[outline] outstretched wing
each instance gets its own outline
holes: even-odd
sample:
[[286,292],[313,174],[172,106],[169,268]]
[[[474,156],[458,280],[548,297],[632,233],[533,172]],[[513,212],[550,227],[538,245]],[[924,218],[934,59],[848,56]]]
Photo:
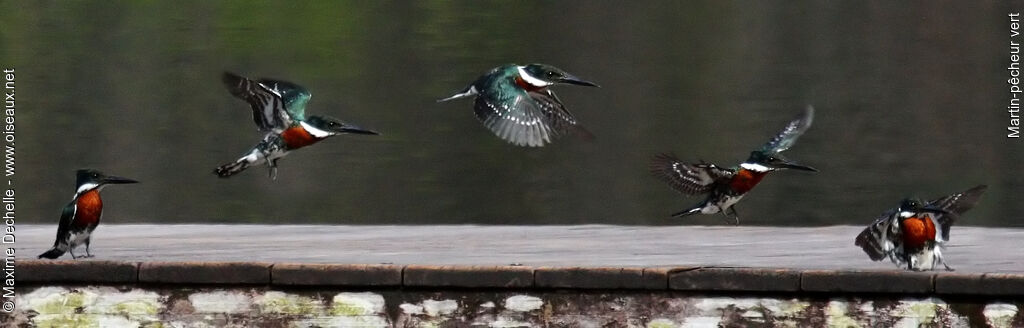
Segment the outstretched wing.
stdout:
[[979,201],[981,196],[988,187],[985,185],[980,185],[966,191],[930,201],[927,206],[939,208],[953,215],[939,214],[940,215],[932,214],[939,226],[941,231],[942,240],[949,241],[949,232],[951,227],[956,219],[965,212],[972,208]]
[[221,79],[231,94],[249,103],[253,112],[253,119],[259,130],[263,132],[276,131],[282,131],[290,126],[292,122],[292,117],[288,110],[280,88],[271,87],[261,82],[255,81],[226,71]]
[[697,164],[690,164],[680,161],[675,155],[662,153],[655,156],[651,162],[650,171],[656,177],[666,182],[674,189],[682,193],[689,195],[694,195],[706,193],[712,190],[716,181],[724,179],[731,179],[735,172],[734,170],[721,168],[712,164],[703,163]]
[[901,230],[899,226],[899,221],[897,217],[898,209],[891,209],[874,220],[875,221],[861,232],[855,239],[855,245],[861,247],[869,256],[873,261],[878,261],[882,260],[888,256],[895,262],[899,260],[900,256],[893,256],[901,242]]
[[279,93],[284,103],[288,116],[294,121],[301,121],[305,120],[304,112],[306,105],[311,97],[310,92],[303,87],[290,82],[267,79],[262,79],[258,81],[266,87]]
[[559,135],[572,132],[587,140],[593,139],[593,135],[579,123],[572,113],[568,110],[551,89],[543,89],[541,90],[527,92],[530,96],[538,105],[548,125]]
[[804,132],[812,125],[814,110],[812,106],[808,106],[802,114],[790,122],[780,133],[775,136],[761,148],[762,151],[770,153],[778,153],[789,149]]
[[59,223],[55,241],[53,246],[58,246],[62,241],[66,241],[68,237],[70,232],[70,228],[76,212],[75,200],[73,200],[67,205],[66,205],[62,211],[61,217]]
[[499,137],[515,145],[539,147],[551,142],[554,138],[569,132],[578,132],[586,137],[589,133],[579,125],[575,118],[550,90],[527,91],[516,88],[489,88],[481,92],[476,99],[474,109],[477,118],[489,129]]

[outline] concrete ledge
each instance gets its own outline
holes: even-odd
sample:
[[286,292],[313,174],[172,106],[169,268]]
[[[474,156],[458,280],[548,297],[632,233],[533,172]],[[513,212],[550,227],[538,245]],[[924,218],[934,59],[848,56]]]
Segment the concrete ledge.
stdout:
[[138,281],[146,283],[213,284],[270,284],[270,263],[230,262],[150,262],[141,264],[139,268]]
[[933,274],[921,272],[879,271],[815,271],[802,271],[800,288],[804,291],[819,292],[877,293],[897,293],[926,294],[933,291]]
[[38,285],[47,284],[131,284],[140,283],[207,284],[244,284],[290,286],[404,287],[507,288],[611,289],[748,292],[810,293],[872,293],[1015,296],[1024,295],[1024,273],[1001,273],[969,274],[940,272],[793,270],[787,269],[708,267],[686,268],[661,267],[645,268],[593,267],[452,266],[329,264],[222,262],[148,262],[144,263],[83,260],[52,261],[48,260],[22,260],[15,263],[16,282]]
[[568,268],[546,267],[536,269],[534,283],[536,287],[545,288],[570,288],[593,289],[641,289],[645,288],[642,268],[586,268],[574,267]]
[[1017,296],[1024,295],[1024,274],[987,273],[983,274],[971,274],[941,273],[935,275],[935,282],[934,291],[938,294],[965,295],[1013,295]]
[[700,268],[669,273],[669,288],[676,290],[713,291],[743,291],[766,292],[795,292],[800,290],[800,271],[784,269],[727,268]]
[[135,283],[138,278],[138,263],[130,262],[61,260],[55,261],[29,260],[16,262],[15,273],[17,282],[24,282],[93,283]]
[[374,287],[391,286],[402,286],[402,266],[392,265],[330,264],[286,264],[274,264],[271,269],[271,283],[277,285],[313,286],[322,285],[353,286],[370,286]]
[[669,273],[673,271],[681,271],[691,268],[644,268],[642,275],[642,288],[654,290],[664,290],[668,289]]
[[514,266],[434,266],[410,265],[405,267],[403,282],[404,286],[421,287],[453,287],[476,288],[528,288],[534,285],[534,269],[530,267]]

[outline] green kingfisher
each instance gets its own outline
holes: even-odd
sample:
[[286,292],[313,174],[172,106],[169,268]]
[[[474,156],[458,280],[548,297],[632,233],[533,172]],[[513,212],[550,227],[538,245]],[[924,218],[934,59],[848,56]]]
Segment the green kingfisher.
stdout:
[[753,188],[770,172],[782,169],[792,169],[817,172],[814,168],[798,164],[782,157],[780,153],[790,148],[812,123],[813,115],[813,107],[808,107],[800,116],[789,123],[784,130],[774,137],[760,149],[752,152],[748,159],[735,168],[726,168],[703,162],[694,164],[682,162],[674,155],[665,153],[654,156],[650,169],[653,175],[666,182],[674,189],[686,195],[694,195],[707,194],[706,199],[692,208],[675,213],[671,216],[681,217],[696,214],[708,214],[723,213],[727,219],[731,218],[734,224],[739,224],[739,216],[734,206],[747,193]]
[[264,134],[263,140],[236,161],[219,166],[214,172],[220,177],[226,178],[238,173],[253,165],[266,164],[269,168],[269,176],[276,180],[277,160],[285,156],[291,151],[307,146],[336,135],[345,133],[377,135],[377,132],[359,127],[328,116],[305,116],[305,106],[312,95],[304,88],[290,82],[266,79],[254,80],[225,71],[222,79],[231,94],[248,102],[253,112],[253,118],[259,131]]
[[954,271],[944,261],[941,250],[949,239],[950,230],[955,220],[977,203],[988,186],[980,185],[965,191],[927,202],[912,198],[904,199],[898,208],[889,210],[880,216],[856,237],[855,245],[861,247],[873,261],[880,261],[887,258],[897,265],[915,271],[934,270],[937,264],[941,263],[947,271]]
[[71,202],[64,207],[59,223],[55,241],[53,247],[39,256],[39,258],[55,259],[67,252],[71,253],[72,258],[77,258],[72,250],[84,243],[86,253],[85,257],[93,257],[89,250],[91,235],[98,225],[101,218],[103,205],[100,195],[100,190],[110,184],[126,184],[139,182],[134,180],[120,177],[106,175],[98,171],[89,169],[81,169],[77,171],[76,191]]
[[593,135],[582,127],[549,87],[556,84],[571,84],[595,87],[600,87],[596,84],[576,77],[558,68],[543,64],[531,64],[523,66],[514,64],[509,64],[495,68],[458,93],[450,97],[438,100],[440,102],[472,96],[476,96],[474,110],[477,119],[501,139],[518,146],[541,147],[563,134],[572,133],[580,136],[585,139],[592,139]]

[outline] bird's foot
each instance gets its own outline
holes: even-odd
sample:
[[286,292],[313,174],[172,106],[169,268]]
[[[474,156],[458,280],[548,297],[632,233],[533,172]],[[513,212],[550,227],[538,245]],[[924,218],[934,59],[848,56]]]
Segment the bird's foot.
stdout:
[[[735,208],[736,207],[730,207],[723,211],[724,216],[725,214],[727,224],[730,224],[738,226],[739,224],[739,217],[738,213]],[[732,219],[732,222],[729,222],[729,219]]]
[[269,170],[268,174],[269,176],[272,180],[276,180],[277,176],[277,160],[273,160],[268,164]]

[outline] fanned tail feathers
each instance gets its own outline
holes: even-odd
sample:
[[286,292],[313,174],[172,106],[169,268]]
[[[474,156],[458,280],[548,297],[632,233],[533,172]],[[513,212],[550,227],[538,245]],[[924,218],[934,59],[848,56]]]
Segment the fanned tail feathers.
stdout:
[[214,171],[215,174],[222,178],[227,178],[238,173],[243,171],[249,167],[249,163],[245,161],[238,161],[226,164],[217,167]]

